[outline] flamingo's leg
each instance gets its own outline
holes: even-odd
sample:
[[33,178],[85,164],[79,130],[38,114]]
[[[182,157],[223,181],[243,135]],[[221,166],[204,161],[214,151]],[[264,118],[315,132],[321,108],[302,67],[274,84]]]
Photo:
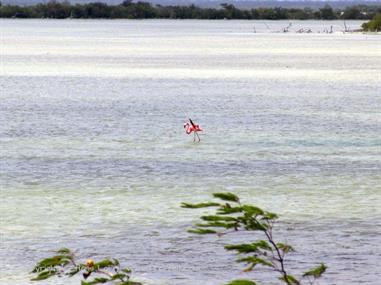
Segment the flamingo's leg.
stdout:
[[202,141],[201,140],[197,132],[194,133],[196,134],[198,138],[198,142]]
[[196,139],[196,132],[194,132],[194,140],[193,140],[195,143]]

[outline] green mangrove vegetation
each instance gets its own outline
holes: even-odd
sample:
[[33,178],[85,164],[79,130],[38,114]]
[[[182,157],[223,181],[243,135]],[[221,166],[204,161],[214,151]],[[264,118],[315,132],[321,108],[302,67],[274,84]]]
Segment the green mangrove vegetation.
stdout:
[[147,2],[127,0],[118,5],[108,5],[101,2],[97,2],[85,4],[72,4],[68,1],[63,2],[51,1],[29,6],[7,5],[0,5],[0,17],[5,18],[43,18],[64,19],[68,18],[85,19],[94,19],[98,18],[111,19],[150,19],[154,18],[167,19],[245,19],[249,20],[256,19],[266,19],[270,20],[295,19],[301,20],[314,19],[324,20],[345,19],[355,19],[368,20],[373,18],[376,14],[381,12],[381,5],[376,5],[372,6],[366,5],[361,5],[351,6],[344,9],[334,9],[328,5],[318,9],[306,8],[286,8],[278,7],[270,8],[238,9],[232,4],[221,4],[221,8],[202,8],[195,5],[183,6],[179,5],[171,6],[153,5]]
[[[291,254],[295,250],[292,246],[286,243],[276,241],[273,232],[273,228],[278,218],[276,214],[261,209],[253,205],[241,203],[240,198],[232,193],[214,193],[213,196],[221,201],[217,202],[206,202],[195,204],[183,203],[181,207],[193,209],[211,207],[216,208],[215,214],[201,216],[201,223],[197,223],[189,232],[197,234],[216,234],[220,236],[241,231],[249,232],[253,232],[253,237],[257,237],[260,233],[264,239],[256,239],[249,243],[231,244],[225,246],[225,250],[234,251],[240,256],[237,262],[246,264],[245,272],[249,272],[258,267],[264,267],[269,268],[277,274],[279,280],[288,285],[301,285],[303,281],[313,284],[326,270],[326,265],[322,263],[316,267],[305,272],[299,277],[290,273],[285,260],[287,255]],[[256,285],[257,283],[253,280],[234,280],[227,285]]]
[[373,18],[373,19],[368,22],[362,24],[362,27],[364,31],[377,32],[381,32],[381,13],[377,13]]
[[[213,195],[219,201],[205,202],[194,204],[182,203],[181,207],[190,209],[215,208],[215,213],[211,215],[204,215],[199,218],[203,221],[197,224],[188,232],[198,234],[215,234],[221,237],[229,233],[244,232],[252,233],[254,239],[248,243],[230,244],[225,246],[226,250],[235,252],[240,256],[237,262],[247,264],[243,272],[248,272],[261,268],[267,268],[276,273],[275,277],[281,282],[288,285],[301,285],[305,282],[312,284],[323,275],[327,268],[325,264],[321,263],[315,267],[303,273],[296,275],[291,274],[286,262],[286,256],[295,251],[291,245],[276,240],[273,233],[273,228],[279,217],[274,213],[266,211],[256,206],[242,203],[239,197],[232,193],[213,193]],[[53,277],[71,277],[81,273],[83,277],[81,285],[101,284],[105,283],[117,285],[142,285],[141,283],[131,280],[131,270],[127,268],[121,268],[118,259],[106,259],[96,262],[89,258],[85,263],[77,263],[73,252],[65,247],[56,252],[54,256],[39,261],[31,272],[36,275],[30,280],[41,281]],[[258,283],[251,279],[240,279],[231,281],[226,285],[257,285]],[[262,235],[263,239],[257,239],[258,235]]]
[[130,279],[131,271],[129,268],[121,268],[118,259],[106,259],[96,262],[90,258],[84,263],[77,263],[74,253],[70,249],[62,248],[56,252],[54,256],[46,258],[38,262],[32,271],[35,276],[30,280],[35,281],[42,281],[52,277],[72,277],[78,274],[82,274],[83,280],[81,280],[81,285],[91,285],[109,283],[107,284],[122,285],[143,285]]

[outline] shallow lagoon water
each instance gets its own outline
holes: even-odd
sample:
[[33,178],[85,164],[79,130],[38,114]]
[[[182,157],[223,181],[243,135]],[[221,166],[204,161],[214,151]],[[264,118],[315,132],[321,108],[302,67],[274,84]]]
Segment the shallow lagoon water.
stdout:
[[[280,214],[279,237],[294,245],[298,251],[289,262],[296,272],[323,260],[330,268],[320,284],[378,284],[381,258],[381,40],[379,36],[340,33],[342,22],[294,21],[293,27],[309,27],[317,32],[334,25],[335,34],[276,33],[289,22],[222,21],[96,21],[1,20],[0,135],[0,217],[1,241],[0,246],[1,284],[31,284],[27,273],[36,261],[62,245],[78,250],[82,257],[116,256],[133,268],[137,277],[151,284],[222,284],[230,279],[254,276],[264,284],[275,284],[269,272],[245,274],[233,261],[233,256],[221,248],[233,238],[202,237],[189,235],[186,230],[201,212],[185,210],[178,207],[182,201],[202,201],[217,191],[230,191],[241,195],[243,199]],[[201,144],[194,144],[191,137],[185,135],[182,126],[188,115],[205,129]],[[78,280],[54,280],[50,284],[77,284]],[[361,22],[348,22],[351,27],[358,27]]]

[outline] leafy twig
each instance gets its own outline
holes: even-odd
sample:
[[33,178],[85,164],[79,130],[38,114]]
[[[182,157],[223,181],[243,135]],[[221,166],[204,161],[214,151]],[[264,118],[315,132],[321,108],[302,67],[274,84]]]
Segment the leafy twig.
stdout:
[[[224,249],[233,250],[244,257],[238,259],[237,262],[245,262],[247,266],[244,271],[247,272],[252,270],[258,265],[272,268],[274,272],[280,274],[279,280],[288,285],[300,285],[301,281],[289,273],[288,269],[286,269],[285,258],[287,254],[294,251],[293,247],[287,244],[276,242],[273,237],[273,227],[278,218],[276,214],[271,212],[265,211],[260,208],[253,205],[242,204],[239,197],[232,193],[214,193],[213,196],[223,202],[210,202],[194,204],[186,203],[182,203],[182,207],[192,209],[210,207],[216,208],[216,213],[213,215],[201,216],[200,219],[204,222],[196,224],[196,228],[189,230],[189,232],[199,234],[215,234],[222,236],[228,233],[243,231],[255,231],[264,233],[265,240],[257,240],[251,243],[245,244],[226,245]],[[315,279],[320,278],[326,269],[326,265],[322,264],[320,266],[304,273],[303,277],[312,277]],[[251,280],[234,280],[228,285],[252,285],[257,283]]]

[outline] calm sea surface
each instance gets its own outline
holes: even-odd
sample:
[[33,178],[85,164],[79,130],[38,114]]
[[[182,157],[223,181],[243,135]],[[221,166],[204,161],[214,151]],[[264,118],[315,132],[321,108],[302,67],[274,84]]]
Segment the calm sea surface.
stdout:
[[[280,214],[278,237],[293,245],[298,250],[289,260],[289,266],[297,273],[323,260],[330,267],[321,284],[380,284],[381,244],[381,36],[341,33],[343,22],[294,21],[291,30],[310,28],[316,32],[333,27],[334,34],[315,34],[277,33],[289,22],[225,21],[151,21],[1,20],[0,132],[0,285],[31,284],[28,273],[36,261],[62,246],[77,249],[82,258],[115,256],[134,269],[135,276],[148,284],[193,285],[218,285],[235,278],[255,277],[264,284],[275,284],[271,273],[242,273],[242,266],[234,264],[234,256],[224,251],[222,245],[232,241],[235,236],[221,238],[190,235],[185,231],[203,211],[191,211],[178,207],[182,201],[194,202],[206,200],[215,191],[230,191],[241,195],[244,200]],[[196,144],[184,133],[183,124],[188,115],[206,129],[201,143]],[[79,284],[77,279],[46,282],[45,284]],[[351,29],[359,27],[361,22],[347,22]],[[249,236],[236,236],[241,241]]]

